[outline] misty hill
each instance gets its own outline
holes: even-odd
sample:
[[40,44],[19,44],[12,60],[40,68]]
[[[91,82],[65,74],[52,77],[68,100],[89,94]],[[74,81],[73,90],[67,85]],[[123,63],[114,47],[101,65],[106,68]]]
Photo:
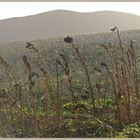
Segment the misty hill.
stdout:
[[20,17],[3,20],[0,21],[0,42],[18,41],[23,40],[25,41],[28,40],[46,38],[50,38],[55,37],[64,36],[67,34],[71,35],[92,34],[96,33],[107,32],[115,25],[117,25],[120,30],[140,29],[140,16],[136,16],[136,15],[118,12],[106,11],[95,12],[89,13],[81,13],[69,11],[60,10],[56,10],[54,11],[48,12],[36,15],[24,17]]

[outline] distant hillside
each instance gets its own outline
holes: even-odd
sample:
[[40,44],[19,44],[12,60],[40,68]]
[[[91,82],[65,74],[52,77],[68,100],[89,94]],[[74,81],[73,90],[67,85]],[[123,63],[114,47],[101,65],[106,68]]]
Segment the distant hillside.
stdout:
[[36,15],[24,17],[15,18],[3,20],[0,21],[0,42],[20,41],[24,40],[25,41],[34,39],[49,38],[59,37],[64,36],[68,34],[71,35],[92,34],[96,33],[107,32],[115,25],[117,25],[120,30],[125,30],[140,29],[140,16],[138,16],[130,14],[118,12],[106,11],[87,13],[80,13],[76,12],[59,10],[55,10],[55,11],[48,12]]

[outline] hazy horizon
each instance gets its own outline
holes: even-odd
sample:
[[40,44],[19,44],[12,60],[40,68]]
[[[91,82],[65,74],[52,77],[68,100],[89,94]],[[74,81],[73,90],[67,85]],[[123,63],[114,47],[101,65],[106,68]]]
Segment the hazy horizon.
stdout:
[[116,25],[121,30],[133,30],[140,29],[140,16],[135,15],[133,14],[129,14],[121,12],[107,11],[102,11],[86,13],[82,13],[65,10],[55,10],[53,11],[47,12],[30,16],[22,17],[12,18],[5,20],[1,20],[0,23],[0,42],[24,41],[28,40],[32,40],[44,38],[53,38],[60,37],[68,35],[80,35],[85,34],[83,35],[91,34],[109,32],[111,28],[115,26]]

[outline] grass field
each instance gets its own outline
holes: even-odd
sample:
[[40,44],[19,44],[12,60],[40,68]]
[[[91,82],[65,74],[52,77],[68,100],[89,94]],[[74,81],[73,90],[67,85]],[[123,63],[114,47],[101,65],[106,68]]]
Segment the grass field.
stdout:
[[108,33],[92,35],[84,35],[69,37],[69,36],[51,39],[34,40],[27,42],[17,42],[0,44],[0,137],[82,137],[95,138],[102,137],[106,138],[113,137],[117,138],[120,137],[140,137],[140,84],[139,64],[140,42],[140,31],[138,30],[120,32],[116,26]]

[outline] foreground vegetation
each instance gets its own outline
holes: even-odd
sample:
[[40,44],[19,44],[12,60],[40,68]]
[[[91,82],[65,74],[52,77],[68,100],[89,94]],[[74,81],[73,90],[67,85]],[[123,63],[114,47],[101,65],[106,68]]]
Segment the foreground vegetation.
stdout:
[[95,40],[82,41],[82,38],[77,38],[77,40],[68,36],[63,39],[63,46],[58,39],[58,43],[52,43],[50,49],[45,42],[44,47],[39,44],[35,45],[34,43],[27,42],[25,47],[17,47],[14,51],[14,48],[9,49],[9,56],[7,53],[8,49],[1,47],[0,64],[1,64],[0,81],[0,136],[3,137],[140,137],[140,111],[139,72],[139,60],[136,40],[132,40],[125,42],[127,40],[122,40],[121,35],[117,27],[116,26],[110,30],[114,33],[110,34],[117,39],[112,42],[102,42],[100,37],[100,44]]

